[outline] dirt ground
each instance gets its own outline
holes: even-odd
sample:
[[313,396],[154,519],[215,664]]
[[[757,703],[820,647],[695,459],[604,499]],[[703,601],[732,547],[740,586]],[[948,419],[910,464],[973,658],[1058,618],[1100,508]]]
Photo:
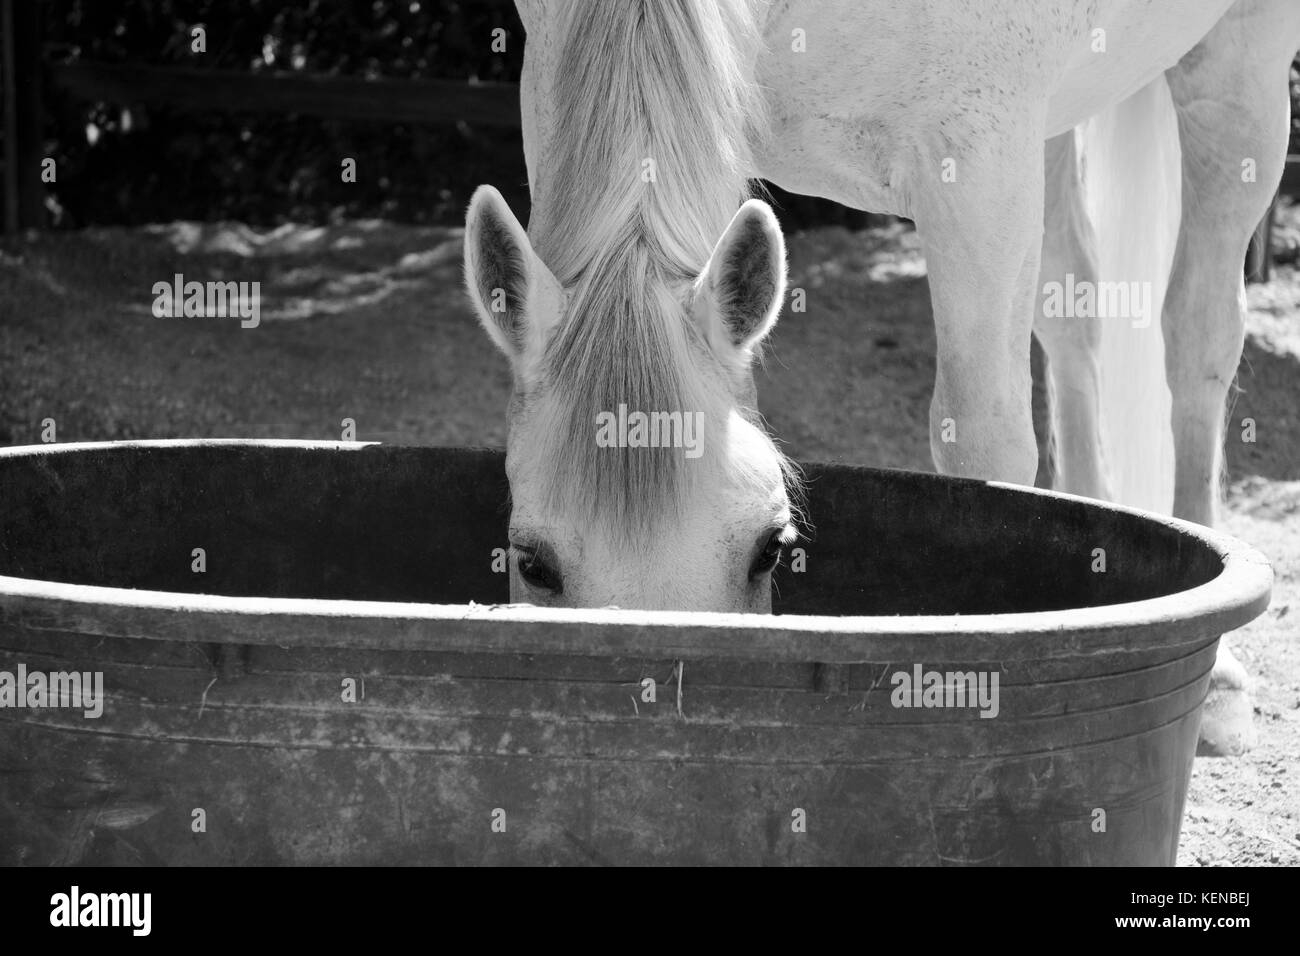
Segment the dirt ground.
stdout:
[[[58,441],[186,437],[340,438],[340,420],[354,418],[359,439],[435,444],[502,445],[509,379],[505,364],[477,327],[459,290],[460,243],[456,231],[357,221],[340,226],[255,231],[239,224],[172,224],[138,230],[105,229],[36,236],[0,248],[0,444],[38,443],[44,418],[55,419]],[[1229,494],[1225,528],[1260,548],[1275,564],[1274,604],[1261,618],[1234,636],[1238,656],[1253,676],[1260,744],[1246,757],[1196,762],[1180,850],[1180,864],[1300,864],[1300,655],[1295,638],[1300,602],[1300,274],[1285,266],[1272,284],[1250,289],[1251,315],[1232,419],[1255,418],[1258,441],[1228,443]],[[792,285],[807,290],[807,313],[783,315],[759,380],[761,408],[794,457],[930,470],[926,415],[934,372],[934,343],[924,265],[913,233],[898,227],[861,234],[830,228],[788,237]],[[237,319],[156,319],[151,313],[153,284],[178,272],[203,280],[261,281],[262,325],[242,330]],[[1288,229],[1300,219],[1287,212]]]

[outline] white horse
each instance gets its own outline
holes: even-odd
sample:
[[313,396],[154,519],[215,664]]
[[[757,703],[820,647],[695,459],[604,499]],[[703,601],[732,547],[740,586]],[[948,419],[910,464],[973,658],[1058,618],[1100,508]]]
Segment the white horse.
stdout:
[[[1211,525],[1218,507],[1225,400],[1243,348],[1242,256],[1282,174],[1288,131],[1288,67],[1300,41],[1298,0],[616,0],[516,0],[528,35],[521,94],[532,211],[527,234],[490,186],[476,192],[466,219],[466,279],[484,326],[512,363],[515,385],[506,458],[512,499],[512,598],[541,604],[770,611],[770,573],[792,535],[788,466],[758,421],[750,365],[785,296],[784,244],[770,209],[747,197],[750,179],[915,221],[927,259],[939,354],[930,418],[933,461],[942,473],[1033,484],[1037,457],[1031,417],[1030,337],[1037,334],[1049,360],[1057,488],[1158,509]],[[1235,662],[1222,653],[1215,681],[1229,690],[1215,731],[1224,751],[1247,745],[1250,715]],[[699,424],[697,457],[684,448],[682,421]]]

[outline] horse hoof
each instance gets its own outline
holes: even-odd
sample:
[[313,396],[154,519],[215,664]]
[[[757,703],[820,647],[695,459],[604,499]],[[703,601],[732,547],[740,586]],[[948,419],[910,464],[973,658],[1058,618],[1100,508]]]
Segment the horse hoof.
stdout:
[[1221,647],[1211,676],[1209,692],[1204,705],[1197,752],[1197,756],[1238,756],[1252,749],[1258,740],[1253,720],[1253,703],[1247,688],[1247,676],[1245,670],[1225,647]]

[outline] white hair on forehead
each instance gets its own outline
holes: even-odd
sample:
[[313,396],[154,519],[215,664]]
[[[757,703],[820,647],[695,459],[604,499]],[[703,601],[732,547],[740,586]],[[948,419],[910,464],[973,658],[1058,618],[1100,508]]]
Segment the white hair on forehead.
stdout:
[[[553,509],[603,524],[618,540],[631,541],[680,511],[704,472],[726,467],[728,480],[767,491],[771,478],[751,455],[731,462],[721,450],[735,405],[728,378],[683,301],[733,214],[748,194],[749,143],[767,124],[762,98],[751,77],[761,42],[752,12],[744,0],[622,0],[596,3],[580,0],[568,6],[555,85],[556,117],[544,174],[546,200],[533,210],[529,231],[536,250],[562,284],[573,289],[567,317],[549,345],[546,367],[551,390],[530,410],[539,432],[550,437],[537,450],[543,500]],[[702,457],[690,459],[680,447],[600,448],[595,442],[597,414],[616,411],[621,403],[632,411],[702,414]],[[759,433],[786,475],[790,466],[760,427]],[[756,424],[756,411],[742,410]]]

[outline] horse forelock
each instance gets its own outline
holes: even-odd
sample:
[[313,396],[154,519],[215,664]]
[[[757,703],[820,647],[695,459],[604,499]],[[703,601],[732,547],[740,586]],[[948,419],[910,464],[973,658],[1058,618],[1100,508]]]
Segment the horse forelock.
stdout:
[[[771,470],[764,465],[775,459],[792,494],[798,492],[793,467],[768,436],[754,409],[738,407],[729,375],[712,354],[684,297],[684,284],[658,273],[644,247],[632,246],[603,261],[574,291],[567,321],[548,346],[544,388],[529,408],[531,440],[527,452],[537,485],[535,493],[548,512],[630,547],[684,518],[695,496],[738,484],[759,495],[771,494]],[[621,411],[675,417],[682,429],[658,437],[684,437],[688,426],[698,449],[697,457],[680,441],[645,445],[598,442],[602,414],[618,419]],[[757,455],[731,456],[728,448],[737,416],[753,425],[758,441],[768,446]]]
[[[644,249],[632,249],[601,264],[575,289],[566,322],[549,345],[546,366],[547,393],[539,405],[538,434],[552,436],[539,451],[543,498],[550,513],[570,515],[580,522],[601,524],[621,543],[645,535],[654,523],[679,516],[692,489],[715,460],[714,434],[729,404],[720,380],[710,374],[688,314],[663,278],[656,274]],[[601,414],[619,415],[621,407],[629,412],[694,414],[703,421],[700,458],[688,458],[684,447],[667,444],[645,447],[600,444],[597,440]]]

